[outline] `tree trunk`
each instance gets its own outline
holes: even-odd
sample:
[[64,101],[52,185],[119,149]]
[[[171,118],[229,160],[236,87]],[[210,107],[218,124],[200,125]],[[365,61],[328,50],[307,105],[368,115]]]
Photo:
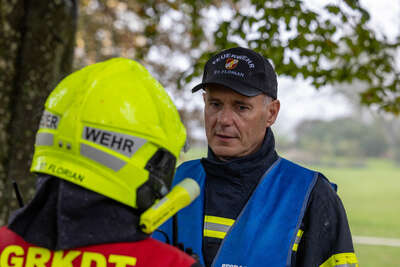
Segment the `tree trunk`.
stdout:
[[18,207],[16,199],[11,184],[12,179],[16,180],[26,201],[32,197],[34,190],[35,180],[29,171],[34,145],[35,135],[45,100],[49,93],[62,78],[71,72],[77,20],[77,0],[43,0],[39,1],[21,0],[0,0],[0,155],[0,225],[5,224],[11,211]]

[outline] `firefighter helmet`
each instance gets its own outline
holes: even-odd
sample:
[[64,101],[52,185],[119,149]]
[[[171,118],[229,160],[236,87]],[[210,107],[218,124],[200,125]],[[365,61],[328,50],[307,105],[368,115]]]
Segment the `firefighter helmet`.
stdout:
[[149,73],[142,65],[135,61],[122,58],[117,58],[91,65],[73,73],[60,82],[48,97],[37,134],[31,171],[48,174],[61,178],[111,198],[134,208],[145,209],[156,199],[167,193],[172,180],[176,161],[185,142],[186,132],[176,108],[165,90]]

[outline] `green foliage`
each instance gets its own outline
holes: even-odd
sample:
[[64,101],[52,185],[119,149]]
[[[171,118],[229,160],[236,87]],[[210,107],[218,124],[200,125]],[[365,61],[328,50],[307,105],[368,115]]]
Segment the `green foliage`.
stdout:
[[[377,105],[384,111],[400,115],[400,89],[399,72],[396,68],[395,56],[400,42],[390,43],[385,36],[378,38],[378,34],[367,26],[371,15],[361,6],[358,1],[345,1],[338,4],[330,4],[324,7],[330,16],[322,16],[307,8],[302,1],[288,0],[277,0],[260,1],[252,0],[250,6],[256,10],[256,15],[243,14],[241,10],[237,9],[232,20],[220,23],[214,35],[216,49],[225,49],[229,47],[244,44],[271,59],[274,63],[278,74],[294,77],[300,76],[311,79],[316,89],[329,84],[350,83],[356,80],[367,82],[369,86],[361,94],[361,103],[367,105]],[[195,66],[196,74],[204,66],[201,60]],[[285,39],[285,32],[293,33],[290,37]]]
[[[80,17],[78,37],[78,47],[86,52],[77,54],[77,67],[114,56],[123,56],[143,61],[154,70],[157,77],[164,86],[172,89],[185,87],[188,83],[202,74],[204,65],[209,56],[216,51],[239,45],[254,49],[272,60],[278,74],[293,77],[300,76],[310,80],[316,88],[341,83],[350,83],[354,81],[365,81],[368,85],[360,94],[361,103],[367,105],[376,105],[386,112],[400,115],[400,90],[399,71],[396,67],[396,56],[400,42],[400,37],[394,42],[389,42],[385,36],[369,28],[370,14],[356,1],[350,0],[334,2],[325,6],[323,14],[317,13],[306,5],[306,1],[292,0],[249,0],[245,1],[231,0],[227,1],[207,0],[200,1],[188,0],[162,1],[94,0],[81,0],[80,5]],[[191,66],[185,71],[171,69],[168,61],[149,59],[148,54],[157,48],[161,59],[176,53],[184,54]],[[168,17],[173,18],[173,27],[166,27],[162,20]],[[231,14],[227,19],[220,16],[223,10],[229,9]],[[208,15],[213,9],[218,14],[212,18]],[[127,20],[132,15],[136,16],[134,23]]]

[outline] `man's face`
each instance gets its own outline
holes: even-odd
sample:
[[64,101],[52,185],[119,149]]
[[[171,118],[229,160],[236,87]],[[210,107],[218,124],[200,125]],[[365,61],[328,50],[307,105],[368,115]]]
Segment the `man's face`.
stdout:
[[270,101],[266,95],[262,94],[252,97],[241,95],[230,89],[219,85],[210,85],[206,90],[203,96],[205,104],[205,126],[208,143],[215,155],[222,160],[234,157],[241,157],[252,153],[259,149],[263,141],[267,127],[273,124],[278,114],[280,105],[278,100]]

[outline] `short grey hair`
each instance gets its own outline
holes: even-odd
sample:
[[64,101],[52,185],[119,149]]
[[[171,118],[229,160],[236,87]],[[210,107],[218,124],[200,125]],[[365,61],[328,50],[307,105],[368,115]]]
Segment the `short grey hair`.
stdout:
[[262,94],[266,97],[264,98],[265,100],[265,104],[267,105],[271,103],[274,99],[271,97],[265,94]]

